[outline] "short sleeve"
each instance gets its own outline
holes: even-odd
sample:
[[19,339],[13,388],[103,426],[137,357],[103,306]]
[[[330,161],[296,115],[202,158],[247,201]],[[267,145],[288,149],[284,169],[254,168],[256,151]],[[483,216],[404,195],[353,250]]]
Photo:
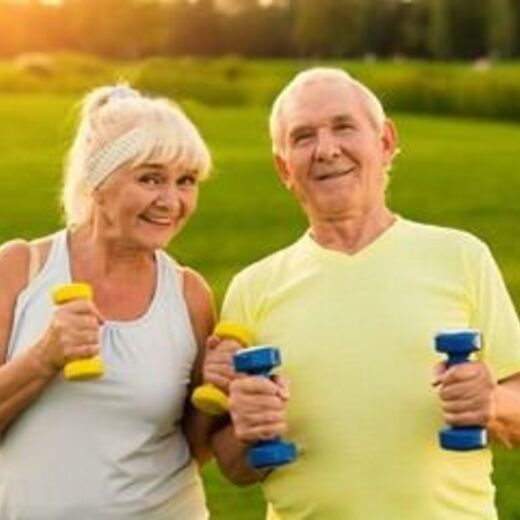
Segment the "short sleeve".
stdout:
[[520,372],[520,323],[514,305],[505,285],[504,280],[498,266],[489,249],[485,244],[478,242],[479,247],[467,259],[466,265],[470,273],[470,293],[472,312],[472,326],[480,330],[483,335],[483,343],[482,360],[488,363],[496,379],[501,380]]
[[223,301],[221,313],[221,321],[233,321],[253,331],[252,314],[246,294],[247,285],[243,277],[244,276],[237,275],[232,280],[227,290]]

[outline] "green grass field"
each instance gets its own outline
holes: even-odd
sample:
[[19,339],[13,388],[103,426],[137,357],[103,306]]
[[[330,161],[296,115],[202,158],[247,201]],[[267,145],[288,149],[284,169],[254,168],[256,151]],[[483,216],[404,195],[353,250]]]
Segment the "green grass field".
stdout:
[[[421,221],[464,228],[477,234],[490,244],[501,267],[516,304],[520,306],[520,204],[520,171],[516,162],[519,158],[520,130],[518,126],[462,120],[397,115],[396,119],[401,132],[401,154],[393,170],[390,191],[391,207],[401,215]],[[250,262],[295,239],[306,227],[297,207],[280,186],[272,170],[266,126],[267,114],[265,108],[207,108],[189,104],[186,109],[200,126],[215,156],[215,175],[202,189],[200,210],[185,232],[172,246],[172,252],[183,262],[200,270],[213,286],[219,301],[233,273]],[[0,242],[16,237],[31,238],[51,232],[61,225],[57,201],[62,156],[68,144],[73,126],[73,98],[39,95],[0,95],[0,184],[2,191]],[[224,483],[213,465],[204,472],[213,518],[254,520],[263,518],[264,505],[258,489],[236,489]],[[498,499],[502,520],[520,519],[520,499],[516,488],[520,485],[520,452],[507,452],[497,449],[495,479],[499,488]]]

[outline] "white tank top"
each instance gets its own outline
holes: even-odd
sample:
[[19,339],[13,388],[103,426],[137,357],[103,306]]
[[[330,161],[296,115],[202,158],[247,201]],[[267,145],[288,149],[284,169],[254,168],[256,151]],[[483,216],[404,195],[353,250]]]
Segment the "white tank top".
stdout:
[[[101,355],[106,365],[106,374],[96,381],[69,382],[58,376],[26,410],[20,414],[0,439],[0,520],[196,520],[208,518],[202,483],[180,425],[193,363],[196,355],[196,343],[182,291],[181,273],[164,252],[156,251],[157,279],[153,299],[145,314],[133,321],[107,321],[101,328]],[[38,340],[48,326],[53,308],[49,292],[53,286],[71,281],[67,237],[66,230],[56,233],[45,267],[18,297],[7,357],[15,356]]]

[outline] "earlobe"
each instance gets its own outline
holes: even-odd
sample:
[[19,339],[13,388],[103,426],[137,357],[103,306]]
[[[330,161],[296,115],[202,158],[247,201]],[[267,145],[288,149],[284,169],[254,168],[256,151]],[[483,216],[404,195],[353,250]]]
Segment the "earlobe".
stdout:
[[95,203],[99,205],[103,203],[104,198],[102,192],[103,191],[98,188],[97,188],[93,190],[91,194],[92,199]]
[[290,180],[290,176],[285,163],[284,159],[278,155],[273,155],[273,161],[275,165],[276,170],[281,181],[288,190],[291,186]]
[[381,140],[385,157],[385,162],[390,165],[392,161],[398,152],[398,134],[397,129],[395,125],[392,120],[386,119],[383,125]]

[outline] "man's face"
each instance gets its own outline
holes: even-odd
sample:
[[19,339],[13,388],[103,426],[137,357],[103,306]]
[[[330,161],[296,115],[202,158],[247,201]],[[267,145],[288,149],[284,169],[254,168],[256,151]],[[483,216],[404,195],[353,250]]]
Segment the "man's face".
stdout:
[[303,85],[287,100],[284,108],[282,124],[282,155],[274,157],[282,180],[298,199],[311,223],[319,221],[333,221],[362,216],[385,206],[385,172],[391,162],[396,146],[396,137],[394,127],[390,121],[385,122],[382,129],[378,130],[369,115],[365,100],[357,90],[345,82],[339,81],[319,81]]

